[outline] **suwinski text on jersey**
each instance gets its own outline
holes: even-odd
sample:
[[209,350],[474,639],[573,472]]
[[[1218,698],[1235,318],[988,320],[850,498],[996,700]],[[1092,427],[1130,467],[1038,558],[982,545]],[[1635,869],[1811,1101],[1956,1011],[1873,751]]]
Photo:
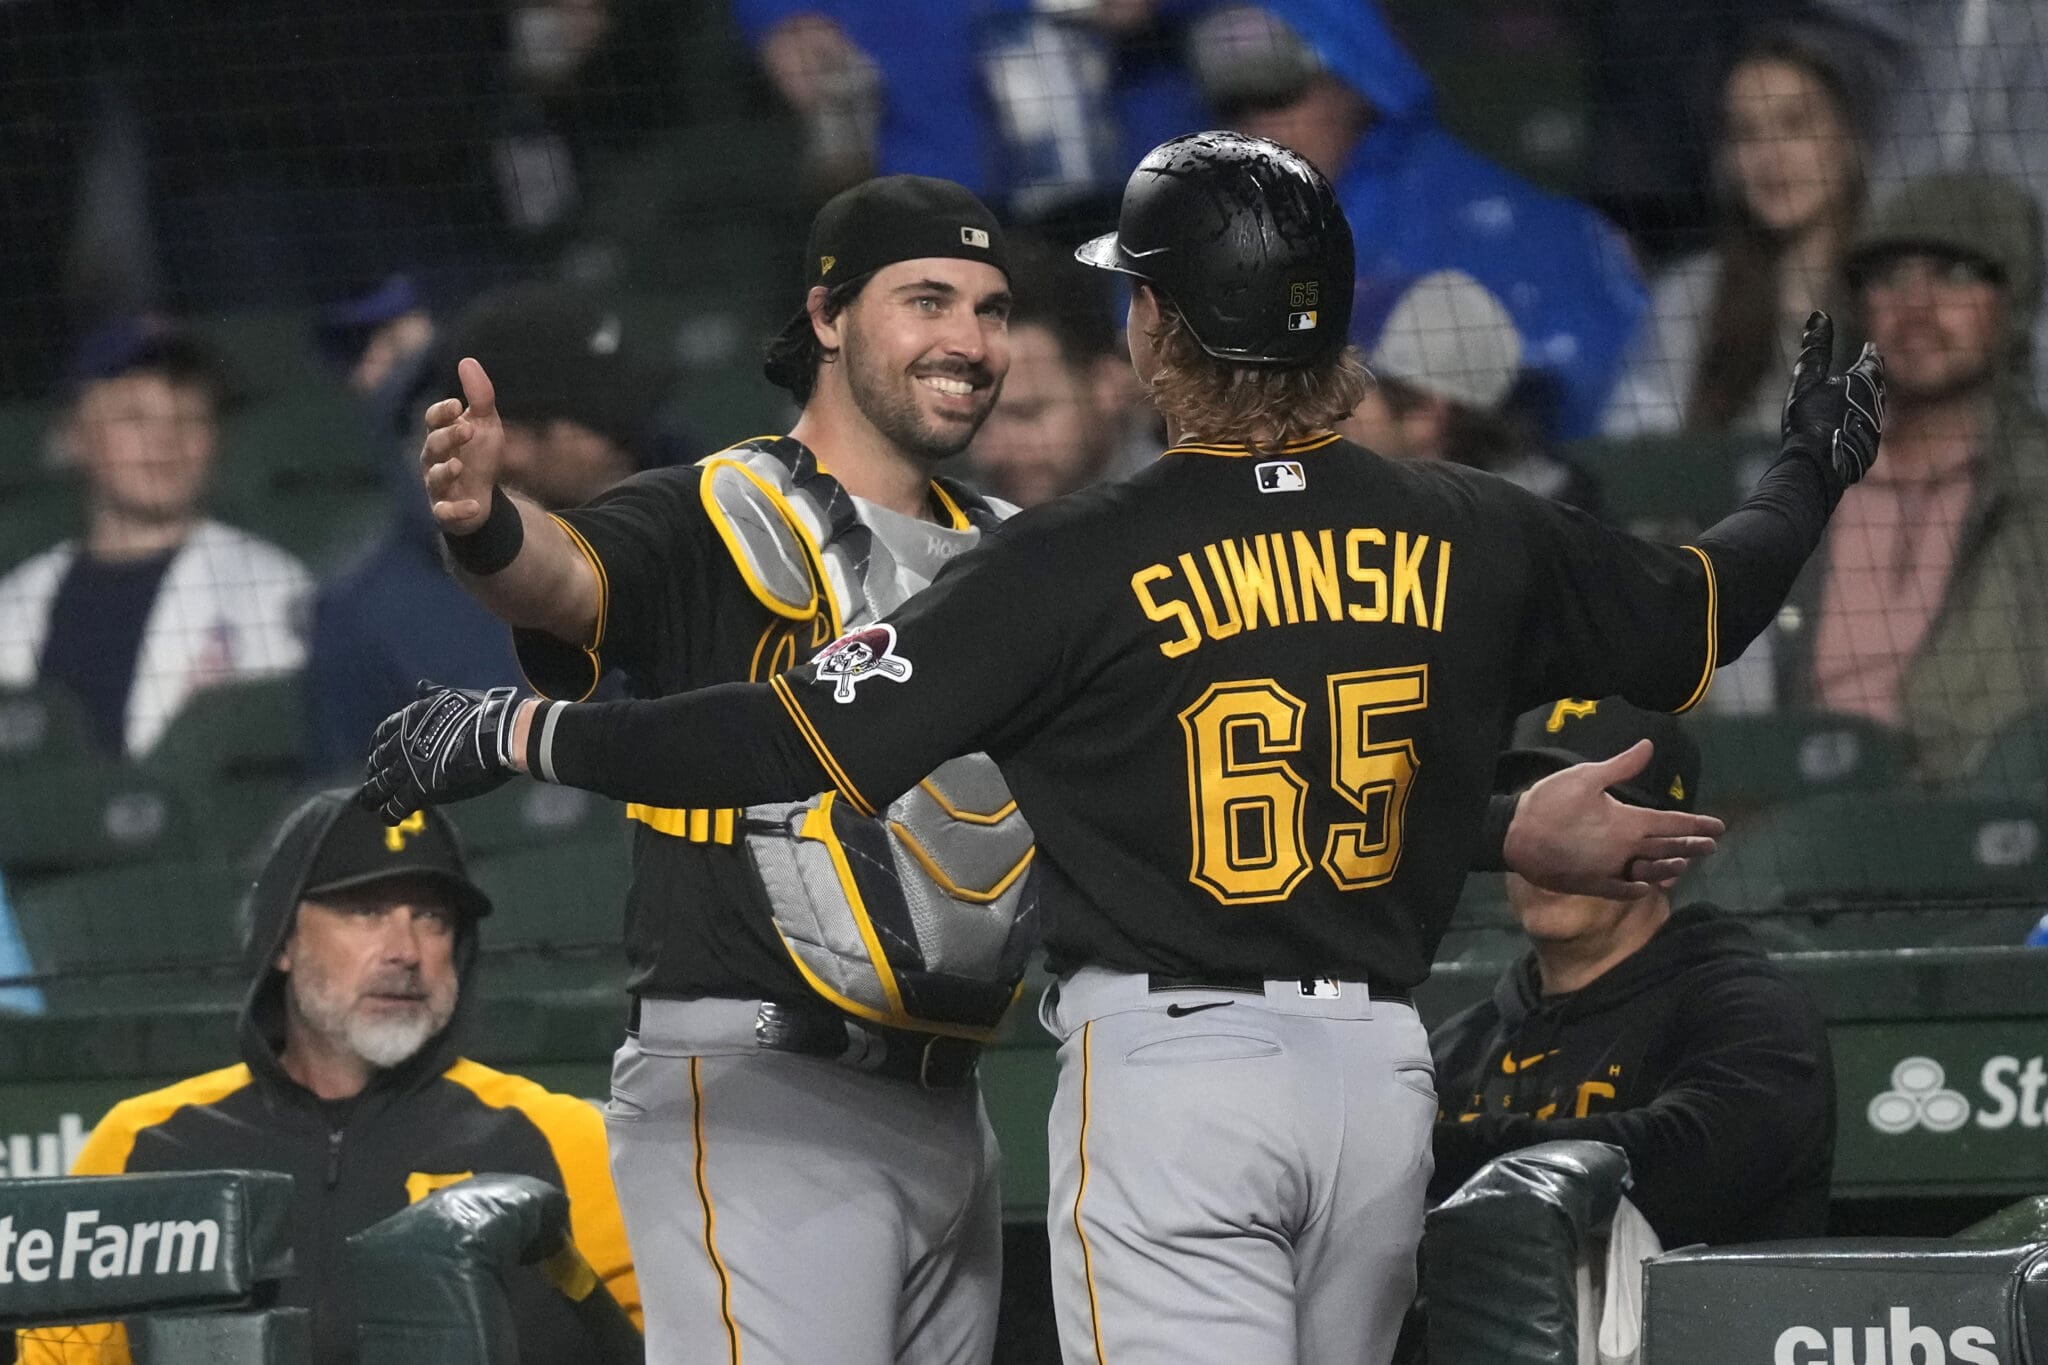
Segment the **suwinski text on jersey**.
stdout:
[[1429,534],[1369,527],[1293,531],[1211,542],[1136,571],[1129,581],[1140,608],[1151,621],[1174,624],[1178,634],[1158,646],[1167,658],[1181,657],[1208,640],[1222,640],[1261,626],[1343,621],[1396,624],[1442,632],[1454,545]]

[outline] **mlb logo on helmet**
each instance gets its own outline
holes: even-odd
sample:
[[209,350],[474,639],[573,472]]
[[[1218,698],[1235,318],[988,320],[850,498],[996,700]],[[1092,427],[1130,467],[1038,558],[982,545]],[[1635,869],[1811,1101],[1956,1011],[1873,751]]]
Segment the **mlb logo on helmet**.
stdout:
[[1255,476],[1258,489],[1263,493],[1303,491],[1306,486],[1305,472],[1301,464],[1295,461],[1266,461],[1255,466]]
[[1307,310],[1290,313],[1288,320],[1288,331],[1295,332],[1314,330],[1317,326],[1317,310]]

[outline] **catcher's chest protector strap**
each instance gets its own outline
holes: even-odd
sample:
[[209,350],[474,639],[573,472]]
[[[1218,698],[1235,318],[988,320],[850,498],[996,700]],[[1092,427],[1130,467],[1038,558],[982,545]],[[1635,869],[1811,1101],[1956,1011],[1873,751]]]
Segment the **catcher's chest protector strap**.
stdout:
[[[991,1034],[1013,998],[1038,930],[1031,835],[991,759],[974,755],[952,760],[872,820],[825,796],[752,808],[742,822],[746,848],[782,937],[799,971],[819,994],[856,1016],[880,1023],[980,1038]],[[831,638],[880,618],[899,606],[915,583],[887,542],[862,520],[855,500],[796,442],[783,438],[736,446],[703,461],[702,502],[744,581],[768,612],[795,621],[826,620]],[[936,499],[953,517],[962,550],[998,519],[985,502],[942,484]]]

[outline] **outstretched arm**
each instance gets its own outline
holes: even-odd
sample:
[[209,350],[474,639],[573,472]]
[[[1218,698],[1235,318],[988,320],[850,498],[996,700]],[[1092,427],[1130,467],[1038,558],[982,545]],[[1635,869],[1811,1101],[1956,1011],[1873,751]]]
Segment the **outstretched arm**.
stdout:
[[427,434],[420,456],[422,475],[435,521],[444,534],[450,564],[462,585],[498,618],[513,626],[542,630],[580,648],[591,644],[599,620],[600,590],[594,568],[559,523],[538,506],[505,490],[499,482],[504,464],[504,431],[491,381],[478,361],[465,357],[458,367],[465,398],[440,400],[426,410]]
[[1694,861],[1712,855],[1725,825],[1715,817],[1690,812],[1653,810],[1616,800],[1607,789],[1627,782],[1646,768],[1654,747],[1646,740],[1607,760],[1577,764],[1543,778],[1517,796],[1496,796],[1490,810],[1484,860],[1475,871],[1512,871],[1548,891],[1616,899],[1636,898],[1679,878]]

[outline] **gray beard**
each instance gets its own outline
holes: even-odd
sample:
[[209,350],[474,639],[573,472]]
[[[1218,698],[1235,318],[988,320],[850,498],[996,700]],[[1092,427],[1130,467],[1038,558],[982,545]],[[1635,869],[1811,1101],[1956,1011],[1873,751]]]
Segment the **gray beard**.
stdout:
[[288,983],[291,1006],[314,1033],[341,1045],[375,1069],[390,1069],[409,1060],[448,1024],[454,1009],[453,995],[443,1010],[430,999],[407,1017],[378,1020],[358,1015],[353,1001],[337,1000],[323,993],[323,982]]

